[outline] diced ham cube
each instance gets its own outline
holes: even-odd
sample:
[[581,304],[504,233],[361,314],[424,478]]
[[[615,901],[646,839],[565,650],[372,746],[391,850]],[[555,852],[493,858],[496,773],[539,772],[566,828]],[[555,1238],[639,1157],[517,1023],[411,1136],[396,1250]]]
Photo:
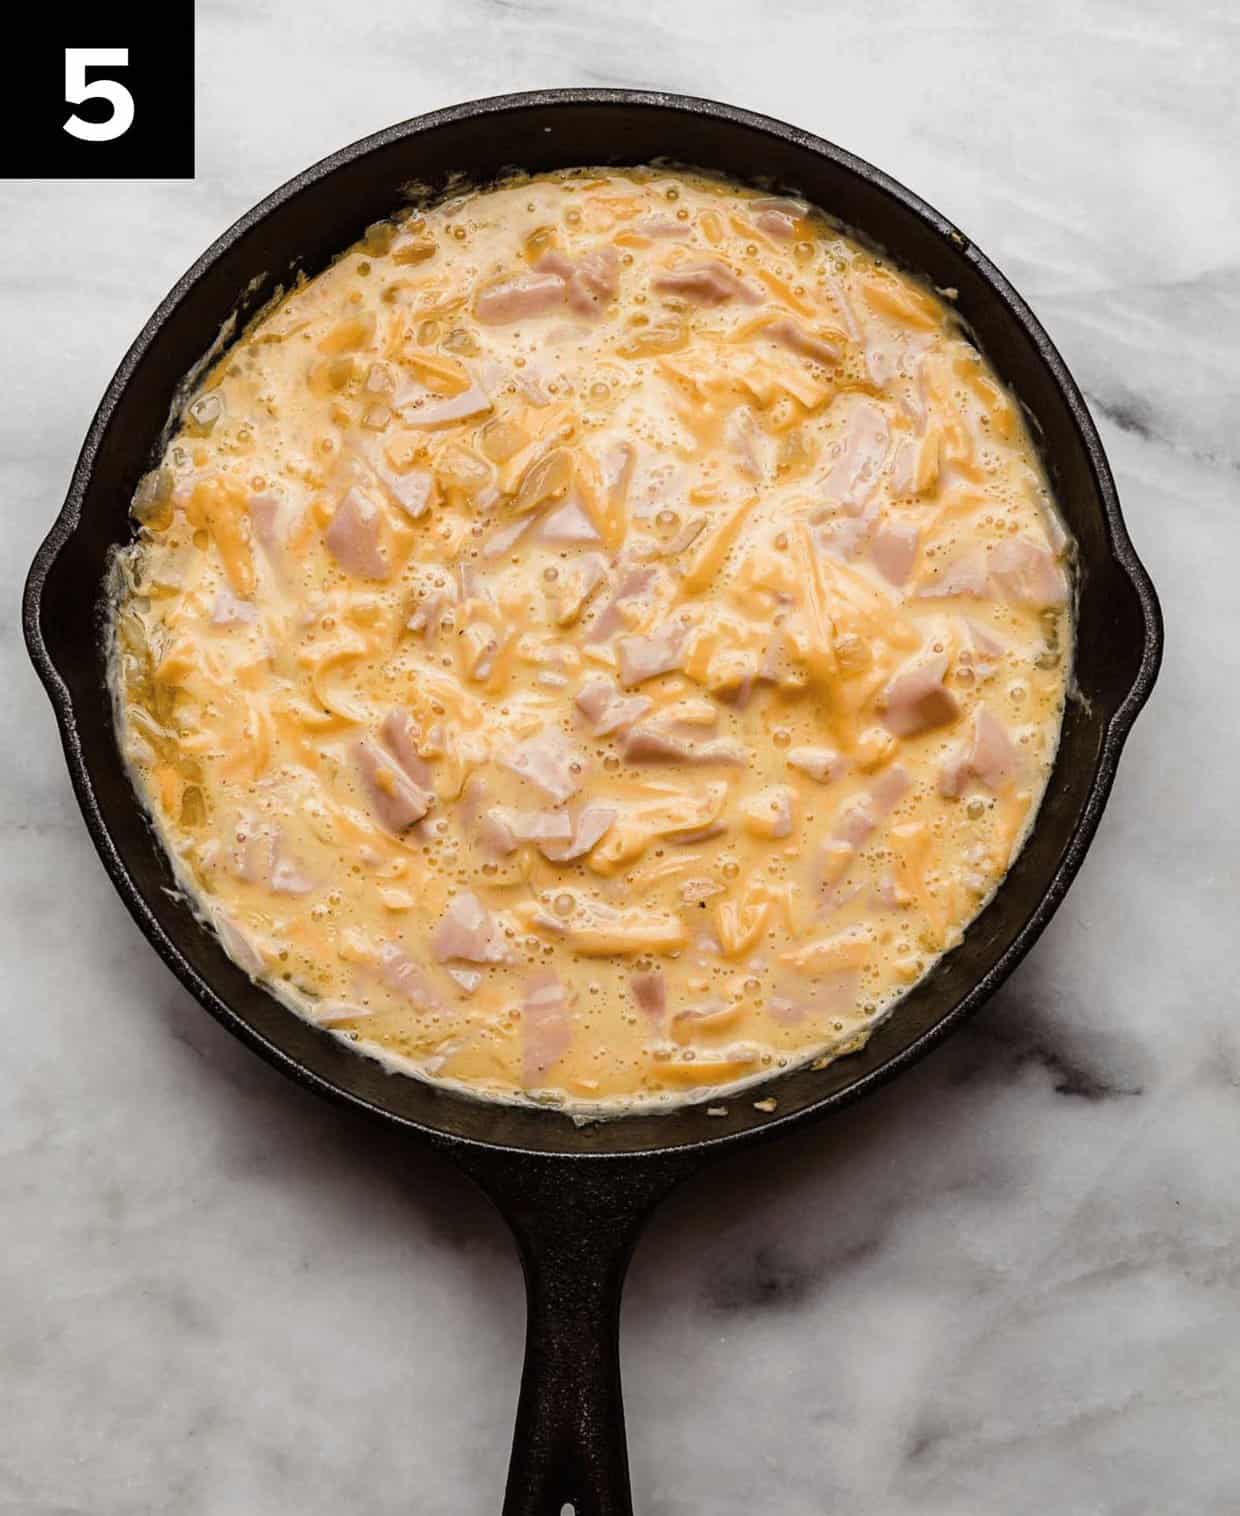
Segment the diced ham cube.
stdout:
[[740,765],[746,761],[745,749],[731,738],[715,738],[705,741],[697,741],[652,724],[633,725],[624,737],[622,749],[626,761],[637,763],[679,763],[689,765],[727,764]]
[[832,366],[837,363],[841,355],[837,347],[808,333],[798,324],[787,317],[773,322],[764,328],[763,334],[793,352],[826,366]]
[[950,796],[959,796],[972,777],[993,791],[999,791],[1020,769],[1020,753],[1005,728],[986,706],[978,706],[974,713],[970,737],[946,762],[939,776],[939,793]]
[[780,241],[794,241],[799,235],[801,222],[806,214],[806,206],[796,201],[780,198],[753,200],[751,208],[754,212],[754,222],[761,230]]
[[898,737],[908,737],[955,720],[959,712],[958,701],[943,683],[947,668],[947,656],[943,654],[906,668],[892,679],[882,692],[883,723],[892,734]]
[[421,401],[403,406],[400,412],[403,422],[409,427],[431,429],[454,424],[490,412],[493,403],[486,391],[476,382],[459,394]]
[[539,540],[556,545],[573,545],[594,544],[600,540],[598,532],[592,520],[577,501],[571,499],[565,501],[542,518],[537,533]]
[[400,835],[425,816],[430,806],[432,795],[411,779],[394,759],[368,737],[356,742],[353,749],[355,761],[361,774],[369,805],[379,822],[390,832]]
[[539,849],[548,860],[555,862],[567,862],[575,860],[590,852],[605,836],[617,819],[618,813],[614,807],[603,805],[587,805],[581,809],[572,824],[569,840],[563,842],[554,839],[539,841]]
[[493,964],[507,961],[510,957],[503,931],[495,917],[472,891],[462,891],[454,895],[433,936],[432,949],[437,959],[442,962],[459,959],[474,963]]
[[381,734],[385,744],[411,779],[424,790],[431,790],[433,781],[429,766],[419,754],[417,748],[419,733],[407,711],[397,710],[388,714],[381,727]]
[[893,765],[885,770],[875,781],[871,789],[871,796],[880,816],[885,816],[902,800],[909,790],[911,783],[905,770],[900,765]]
[[282,507],[278,498],[268,494],[251,495],[248,501],[248,508],[253,536],[274,563],[280,558],[284,545],[281,525]]
[[905,584],[911,573],[917,555],[919,535],[918,528],[910,523],[889,523],[880,526],[871,539],[870,556],[876,568],[891,584],[898,586]]
[[619,261],[614,248],[603,245],[572,258],[557,252],[546,253],[539,261],[537,269],[560,277],[564,281],[566,301],[570,309],[581,315],[595,315],[616,298],[619,287]]
[[853,404],[848,413],[846,434],[833,450],[834,460],[822,486],[827,498],[853,514],[859,513],[874,491],[887,458],[890,445],[890,432],[886,416],[878,406],[867,400]]
[[596,737],[607,736],[637,721],[651,710],[653,703],[649,697],[638,695],[622,695],[611,680],[600,677],[589,681],[580,689],[574,702],[590,724],[592,735]]
[[497,804],[489,809],[484,818],[499,851],[510,853],[523,843],[570,845],[574,826],[565,812],[525,810]]
[[531,515],[523,515],[508,523],[493,530],[487,538],[481,550],[483,558],[492,559],[506,556],[529,528],[533,525],[535,518]]
[[653,239],[682,239],[688,236],[689,229],[686,223],[668,217],[648,216],[633,223],[633,230],[643,236]]
[[628,635],[617,639],[616,647],[621,685],[626,688],[632,688],[650,679],[679,668],[681,664],[683,637],[678,631],[664,632],[649,636]]
[[992,580],[1012,599],[1036,609],[1042,609],[1060,606],[1067,600],[1067,576],[1049,549],[1024,538],[1013,538],[995,545],[990,553],[988,566]]
[[975,598],[986,598],[990,592],[990,582],[985,559],[980,552],[970,551],[951,561],[937,574],[923,583],[917,591],[918,597],[929,598],[964,596]]
[[535,735],[520,742],[509,754],[500,756],[498,760],[502,767],[534,784],[556,805],[569,799],[580,788],[582,764],[580,753],[557,728],[547,726]]
[[381,581],[389,578],[390,568],[381,546],[382,508],[355,486],[349,489],[338,504],[332,520],[324,534],[324,542],[328,549],[346,571],[356,576]]
[[434,500],[436,485],[434,474],[427,468],[415,468],[401,474],[387,469],[377,469],[378,476],[397,506],[415,521],[425,516]]
[[440,1000],[429,980],[420,968],[396,944],[384,944],[378,955],[379,975],[392,993],[407,1001],[419,1011],[428,1011],[440,1008]]
[[749,305],[759,303],[762,297],[725,264],[713,259],[690,265],[684,265],[657,275],[652,282],[654,289],[660,293],[675,295],[692,303],[704,306],[715,306],[735,298]]
[[508,324],[525,318],[544,314],[563,305],[567,292],[567,282],[560,273],[548,270],[520,274],[492,284],[478,294],[473,309],[477,320],[486,324]]
[[657,970],[635,975],[629,980],[634,999],[640,1010],[656,1024],[661,1024],[666,1013],[667,1003],[666,984],[662,973]]
[[521,1019],[523,1042],[523,1077],[526,1087],[537,1085],[567,1050],[572,1040],[572,1025],[568,992],[554,975],[544,975],[531,979],[525,994]]
[[829,747],[801,746],[788,750],[786,762],[818,783],[827,783],[838,777],[844,765],[839,753]]
[[624,574],[611,601],[602,609],[591,627],[588,641],[593,643],[605,640],[626,624],[620,610],[622,606],[633,601],[641,601],[649,596],[657,580],[657,569],[650,567],[632,568]]

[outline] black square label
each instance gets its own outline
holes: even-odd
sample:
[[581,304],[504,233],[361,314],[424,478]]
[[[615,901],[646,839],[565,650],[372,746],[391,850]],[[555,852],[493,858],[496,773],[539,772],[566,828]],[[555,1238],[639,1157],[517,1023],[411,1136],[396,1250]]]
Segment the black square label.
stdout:
[[160,5],[53,6],[24,13],[13,60],[20,54],[21,85],[6,100],[0,151],[0,178],[47,179],[193,178],[194,169],[194,0],[162,0]]

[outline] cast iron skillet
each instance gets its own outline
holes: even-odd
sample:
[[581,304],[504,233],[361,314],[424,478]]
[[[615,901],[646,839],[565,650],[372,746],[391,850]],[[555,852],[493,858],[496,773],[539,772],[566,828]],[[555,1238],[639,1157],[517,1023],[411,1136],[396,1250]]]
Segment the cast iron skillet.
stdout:
[[[653,1205],[679,1181],[711,1160],[855,1100],[921,1057],[983,1003],[1030,948],[1067,891],[1097,826],[1126,736],[1157,675],[1162,638],[1158,599],[1126,533],[1108,464],[1080,393],[1056,350],[1017,292],[958,229],[890,178],[829,143],[770,119],[704,100],[622,90],[557,90],[473,102],[402,123],[345,149],[292,179],[228,230],[167,295],[121,364],[90,427],[65,503],[29,574],[23,612],[29,651],[55,708],[70,772],[91,836],[125,904],[172,971],[219,1021],[299,1084],[397,1125],[451,1157],[484,1188],[513,1229],[525,1270],[528,1306],[526,1353],[504,1516],[556,1516],[570,1502],[578,1516],[619,1516],[632,1511],[617,1356],[621,1285],[636,1238]],[[1025,406],[1061,506],[1079,545],[1078,698],[1070,701],[1055,769],[1033,835],[994,900],[952,951],[859,1052],[820,1071],[790,1071],[727,1103],[727,1116],[708,1118],[702,1105],[579,1128],[554,1111],[482,1105],[388,1073],[299,1020],[255,986],[167,889],[171,879],[120,762],[105,685],[99,602],[108,551],[131,536],[127,507],[140,475],[152,465],[176,387],[235,312],[242,322],[299,269],[313,275],[400,201],[406,184],[439,185],[456,173],[483,182],[513,166],[533,171],[583,164],[642,163],[662,158],[801,193],[942,289],[950,288],[976,341]],[[755,1099],[775,1097],[775,1114],[755,1111]]]

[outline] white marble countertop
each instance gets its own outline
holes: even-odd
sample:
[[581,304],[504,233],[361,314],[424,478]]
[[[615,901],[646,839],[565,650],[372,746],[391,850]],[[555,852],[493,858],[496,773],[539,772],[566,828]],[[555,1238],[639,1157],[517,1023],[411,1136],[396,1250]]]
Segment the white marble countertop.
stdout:
[[634,1261],[624,1321],[624,1353],[634,1487],[642,1516],[863,1513],[869,1516],[1196,1516],[1240,1510],[1240,1000],[1236,988],[1240,699],[1240,186],[1235,157],[1240,32],[1222,1],[1139,7],[1120,0],[843,3],[613,0],[385,0],[354,7],[199,0],[198,177],[194,183],[0,184],[0,311],[7,398],[0,412],[3,606],[0,645],[9,718],[0,774],[0,1194],[5,1233],[0,1255],[0,1513],[444,1516],[499,1510],[524,1326],[516,1262],[496,1217],[454,1172],[296,1091],[235,1043],[183,993],[132,926],[98,864],[71,796],[48,708],[22,650],[16,605],[25,568],[59,503],[93,407],[127,344],[170,283],[236,214],[309,161],[384,124],[444,103],[515,88],[588,82],[666,87],[764,109],[835,139],[914,186],[981,243],[1031,301],[1087,391],[1115,469],[1134,539],[1162,594],[1170,636],[1161,681],[1127,748],[1113,800],[1081,877],[1040,945],[987,1013],[913,1073],[837,1120],[686,1187],[660,1214]]

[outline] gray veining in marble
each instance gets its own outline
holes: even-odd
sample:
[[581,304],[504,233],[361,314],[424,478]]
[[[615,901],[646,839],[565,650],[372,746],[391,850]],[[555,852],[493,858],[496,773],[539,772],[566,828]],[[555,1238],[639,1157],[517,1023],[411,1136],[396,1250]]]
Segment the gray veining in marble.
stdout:
[[1162,593],[1170,634],[1161,684],[1135,731],[1093,853],[1052,929],[987,1014],[911,1075],[826,1126],[690,1185],[663,1209],[634,1261],[623,1344],[635,1491],[643,1515],[916,1516],[1196,1516],[1240,1510],[1240,997],[1236,989],[1240,780],[1240,180],[1235,157],[1240,38],[1234,5],[1083,0],[951,0],[944,4],[729,0],[428,0],[348,6],[199,0],[199,173],[195,183],[0,185],[0,321],[7,384],[0,414],[0,648],[9,717],[0,778],[0,1214],[1,1512],[17,1515],[392,1516],[452,1516],[498,1509],[519,1368],[522,1310],[515,1261],[497,1220],[453,1171],[286,1086],[198,1010],[152,955],[114,897],[78,820],[43,696],[26,664],[15,610],[26,564],[56,509],[96,399],[129,341],[167,286],[235,215],[307,162],[390,121],[459,99],[514,88],[586,82],[678,88],[773,112],[841,142],[914,186],[981,242],[1033,303],[1087,391],[1112,459],[1134,537]]

